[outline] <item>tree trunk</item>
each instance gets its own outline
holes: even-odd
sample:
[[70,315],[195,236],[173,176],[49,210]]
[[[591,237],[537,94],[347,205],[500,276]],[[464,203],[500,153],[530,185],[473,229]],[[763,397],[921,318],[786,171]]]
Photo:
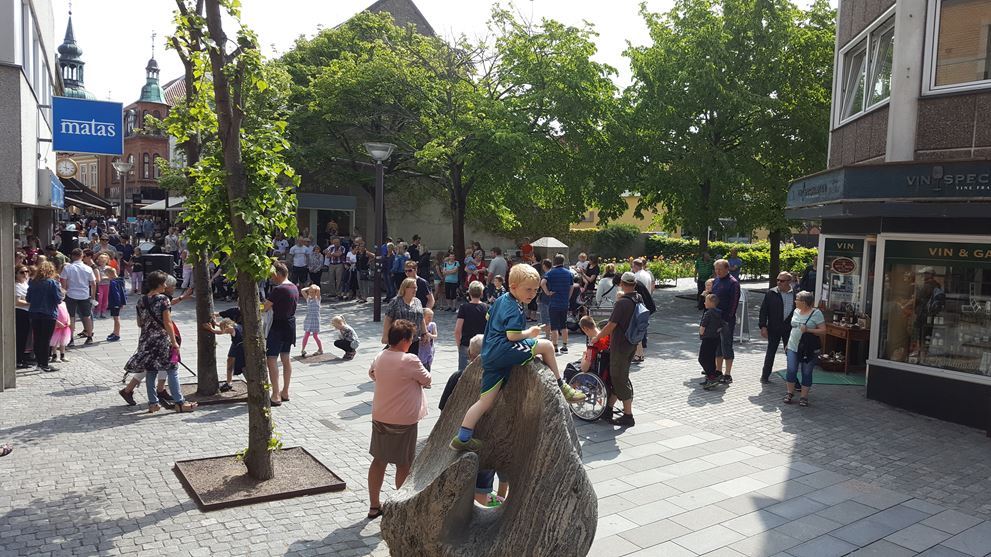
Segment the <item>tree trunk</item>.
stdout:
[[466,203],[467,199],[463,192],[462,167],[458,165],[453,165],[450,172],[451,186],[452,234],[452,238],[456,259],[462,263],[458,265],[459,273],[459,284],[464,282],[466,274],[463,262],[466,250],[465,225]]
[[[256,480],[266,480],[274,477],[274,469],[269,449],[272,433],[271,411],[264,344],[260,319],[258,290],[255,278],[242,269],[237,272],[237,285],[243,321],[248,399],[249,429],[248,447],[244,459],[249,475]],[[206,0],[207,23],[210,37],[216,46],[209,49],[215,97],[215,109],[218,119],[218,134],[222,146],[226,191],[230,202],[247,198],[247,178],[242,157],[240,131],[243,118],[240,107],[234,106],[230,74],[227,70],[226,52],[222,49],[228,42],[222,23],[220,0]],[[241,242],[248,236],[248,226],[241,213],[236,210],[234,203],[230,203],[230,215],[235,242]]]
[[193,287],[196,294],[197,344],[197,396],[212,396],[218,392],[218,377],[216,353],[216,335],[201,325],[207,323],[212,319],[214,308],[207,259],[207,255],[203,253],[196,256],[196,260],[193,266]]
[[[707,180],[700,185],[702,205],[701,215],[709,215],[710,200],[711,192],[711,183]],[[699,254],[709,249],[709,234],[710,222],[705,222],[700,224],[699,243]]]
[[770,250],[769,281],[769,287],[772,288],[777,285],[776,278],[780,272],[781,263],[780,258],[780,246],[782,234],[781,229],[773,229],[769,235]]

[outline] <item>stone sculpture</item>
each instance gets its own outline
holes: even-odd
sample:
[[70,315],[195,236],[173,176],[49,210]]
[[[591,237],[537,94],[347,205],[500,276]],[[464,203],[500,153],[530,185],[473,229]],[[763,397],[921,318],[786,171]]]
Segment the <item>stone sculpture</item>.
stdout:
[[[597,523],[597,497],[582,465],[580,446],[569,409],[551,372],[536,361],[514,369],[495,406],[477,423],[476,436],[485,443],[480,454],[453,451],[448,444],[457,432],[466,410],[478,399],[481,374],[480,358],[475,360],[465,371],[421,452],[416,457],[409,477],[397,494],[384,504],[381,533],[394,557],[555,557],[586,556],[592,543]],[[480,508],[473,501],[476,474],[479,469],[495,469],[511,485],[507,501],[496,509]]]

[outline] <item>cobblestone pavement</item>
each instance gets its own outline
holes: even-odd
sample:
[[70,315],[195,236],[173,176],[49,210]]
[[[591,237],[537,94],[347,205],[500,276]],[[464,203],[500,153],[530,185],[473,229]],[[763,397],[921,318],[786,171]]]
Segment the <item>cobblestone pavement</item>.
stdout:
[[[732,387],[706,393],[697,387],[694,303],[675,297],[692,286],[656,293],[659,311],[652,324],[647,362],[634,371],[636,427],[624,431],[602,424],[577,424],[588,472],[599,496],[599,525],[592,555],[686,555],[753,556],[908,555],[985,557],[991,548],[991,442],[979,431],[905,412],[865,399],[862,386],[814,386],[811,408],[781,405],[781,379],[763,389],[757,381],[764,345],[757,339],[739,346]],[[324,305],[324,324],[334,311],[347,315],[365,344],[353,363],[328,355],[295,362],[292,401],[275,410],[276,427],[287,446],[304,446],[348,482],[346,491],[204,513],[198,511],[171,471],[175,460],[235,453],[246,445],[247,421],[244,406],[206,407],[188,415],[143,414],[143,405],[126,407],[118,396],[122,364],[137,344],[132,305],[127,310],[121,343],[102,343],[69,352],[73,361],[56,374],[26,373],[18,375],[18,388],[0,394],[0,442],[13,442],[16,450],[0,462],[0,555],[130,554],[227,555],[388,555],[377,523],[364,520],[372,387],[365,374],[381,330],[370,319],[371,308],[338,303]],[[434,383],[440,387],[456,367],[457,355],[450,342],[454,314],[438,312],[442,338],[434,368]],[[183,353],[194,362],[193,307],[188,303],[176,307],[176,318],[186,333]],[[425,437],[436,420],[441,388],[427,390],[430,413],[419,430]],[[110,320],[97,320],[97,339],[110,332]],[[322,336],[327,349],[335,337],[328,329]],[[222,337],[217,353],[224,357],[228,342]],[[748,297],[754,310],[760,302],[759,292]]]

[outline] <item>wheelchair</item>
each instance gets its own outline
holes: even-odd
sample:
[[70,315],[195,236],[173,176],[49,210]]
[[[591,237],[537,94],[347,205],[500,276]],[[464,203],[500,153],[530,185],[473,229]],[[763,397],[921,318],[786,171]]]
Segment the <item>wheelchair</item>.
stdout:
[[592,423],[602,417],[612,391],[612,387],[609,372],[609,362],[610,352],[606,350],[597,354],[596,359],[587,372],[580,372],[581,362],[569,363],[565,370],[565,379],[572,388],[587,395],[585,400],[568,404],[575,418]]

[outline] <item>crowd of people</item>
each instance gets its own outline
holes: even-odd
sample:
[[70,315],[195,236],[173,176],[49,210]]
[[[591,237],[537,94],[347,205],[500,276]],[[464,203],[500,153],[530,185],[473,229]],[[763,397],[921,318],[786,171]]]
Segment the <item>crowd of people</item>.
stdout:
[[[579,402],[587,395],[569,385],[557,359],[570,357],[569,341],[581,332],[580,371],[589,371],[603,354],[608,354],[610,396],[602,415],[611,425],[635,427],[631,365],[643,362],[650,316],[657,310],[653,296],[655,280],[642,259],[631,259],[629,272],[617,272],[617,266],[581,252],[573,264],[561,253],[539,261],[527,240],[512,255],[472,242],[461,258],[452,248],[431,253],[416,234],[408,241],[389,238],[377,251],[360,237],[329,236],[315,243],[306,230],[293,241],[277,234],[269,253],[275,260],[270,278],[258,284],[263,296],[267,366],[272,407],[291,401],[292,352],[303,358],[324,353],[322,312],[328,301],[368,302],[377,256],[382,265],[385,303],[379,351],[368,372],[375,385],[369,485],[371,519],[382,514],[379,496],[387,464],[395,464],[397,487],[408,475],[415,449],[416,424],[427,412],[423,389],[430,386],[436,343],[449,334],[439,331],[434,312],[455,312],[453,339],[458,351],[458,368],[445,386],[441,409],[470,361],[480,357],[483,373],[479,399],[469,410],[450,446],[456,450],[478,451],[484,441],[474,437],[474,425],[493,406],[513,367],[538,358],[555,374],[564,401]],[[136,351],[123,367],[130,378],[119,393],[128,405],[137,405],[133,392],[145,381],[149,414],[164,408],[192,412],[197,404],[184,399],[178,382],[181,336],[172,318],[172,306],[192,296],[192,263],[181,228],[143,217],[120,232],[114,222],[98,220],[65,224],[60,243],[37,249],[36,242],[21,247],[16,267],[17,365],[55,373],[55,362],[68,362],[66,348],[94,343],[94,319],[113,319],[113,329],[106,342],[120,341],[122,309],[132,304],[140,334]],[[786,404],[799,392],[799,404],[807,406],[816,346],[813,340],[824,331],[824,320],[808,290],[797,292],[791,275],[783,272],[762,303],[758,326],[769,343],[760,382],[768,383],[778,345],[785,344],[788,366]],[[715,261],[705,252],[697,263],[701,316],[699,358],[705,390],[732,383],[734,333],[741,293],[739,277],[743,262],[733,252]],[[203,327],[230,339],[225,380],[218,388],[227,392],[245,367],[243,322],[238,307],[226,309]],[[331,343],[344,361],[355,359],[362,342],[344,314],[333,314],[328,321],[336,336]],[[508,494],[505,481],[494,491],[495,470],[478,473],[476,501],[487,506],[499,506]],[[221,262],[210,269],[213,295],[230,300],[235,291]],[[144,254],[170,254],[177,272],[147,269]],[[305,308],[301,346],[295,317],[300,298]],[[317,350],[306,351],[311,339]]]

